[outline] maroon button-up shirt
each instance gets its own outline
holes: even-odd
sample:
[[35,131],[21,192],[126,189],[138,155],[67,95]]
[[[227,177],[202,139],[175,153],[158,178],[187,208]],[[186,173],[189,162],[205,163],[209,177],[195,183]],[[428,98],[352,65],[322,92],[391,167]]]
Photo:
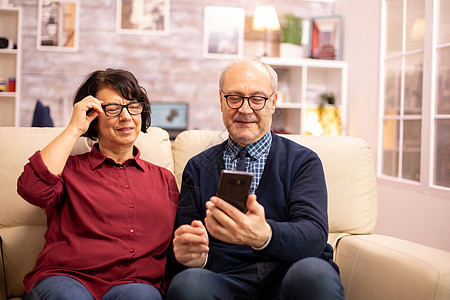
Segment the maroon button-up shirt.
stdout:
[[179,195],[175,179],[170,171],[140,159],[138,148],[134,148],[135,158],[130,159],[123,164],[117,164],[99,152],[97,147],[93,147],[91,152],[74,156],[70,156],[61,175],[57,176],[48,171],[39,150],[32,156],[18,180],[18,193],[30,203],[45,209],[47,220],[46,243],[36,262],[35,268],[24,277],[25,292],[29,292],[38,281],[51,275],[65,275],[75,278],[88,288],[95,298],[99,299],[113,286],[126,283],[139,282],[151,284],[163,292],[164,275],[166,259],[166,249],[170,243]]

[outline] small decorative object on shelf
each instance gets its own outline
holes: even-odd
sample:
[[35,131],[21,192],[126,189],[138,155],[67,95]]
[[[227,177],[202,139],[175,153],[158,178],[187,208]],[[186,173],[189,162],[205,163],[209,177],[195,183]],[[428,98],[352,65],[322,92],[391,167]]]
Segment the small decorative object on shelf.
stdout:
[[9,92],[15,92],[16,80],[16,78],[14,77],[9,77],[8,80],[8,88]]
[[0,37],[0,49],[12,49],[14,48],[14,44],[13,40],[7,37],[1,36]]
[[321,107],[323,108],[325,104],[333,105],[334,106],[336,102],[335,100],[335,96],[333,92],[328,92],[326,93],[322,93],[320,96],[321,101],[319,107],[319,108]]
[[6,90],[6,80],[4,78],[0,78],[0,92],[5,92]]
[[336,105],[336,101],[334,93],[328,92],[320,95],[321,102],[318,107],[318,119],[321,126],[323,130],[322,134],[329,135],[340,135],[342,132],[342,126],[340,114],[340,109]]
[[285,15],[281,20],[280,24],[281,26],[280,36],[281,40],[280,47],[280,57],[293,58],[304,58],[304,48],[302,45],[302,19],[293,15]]
[[307,108],[305,130],[306,134],[315,135],[342,135],[342,126],[340,112],[340,108],[336,106],[336,98],[334,92],[329,92],[320,94],[320,102],[317,108]]

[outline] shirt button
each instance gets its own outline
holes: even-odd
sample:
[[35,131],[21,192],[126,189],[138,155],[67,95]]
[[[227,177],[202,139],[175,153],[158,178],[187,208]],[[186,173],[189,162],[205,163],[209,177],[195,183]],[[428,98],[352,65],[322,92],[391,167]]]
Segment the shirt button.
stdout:
[[130,208],[134,208],[134,204],[130,204]]
[[126,185],[125,188],[128,189],[131,187],[128,185]]
[[136,231],[134,229],[130,229],[130,233],[134,233]]
[[120,166],[120,170],[123,170],[125,168],[122,166]]
[[129,251],[130,253],[134,253],[134,249],[130,249]]

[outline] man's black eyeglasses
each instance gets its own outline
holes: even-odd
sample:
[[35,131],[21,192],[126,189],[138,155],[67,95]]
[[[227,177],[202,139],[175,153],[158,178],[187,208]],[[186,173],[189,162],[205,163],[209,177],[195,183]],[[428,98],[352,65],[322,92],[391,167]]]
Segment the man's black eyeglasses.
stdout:
[[264,108],[267,101],[269,99],[273,96],[274,92],[268,97],[256,96],[245,97],[238,95],[224,95],[224,97],[228,106],[229,107],[233,109],[239,109],[243,104],[246,98],[248,102],[250,107],[254,110],[261,110]]
[[125,105],[117,104],[112,104],[102,105],[102,107],[106,116],[112,117],[119,116],[122,112],[123,108],[126,108],[129,114],[132,115],[136,115],[141,114],[144,108],[144,103],[142,102],[132,102]]

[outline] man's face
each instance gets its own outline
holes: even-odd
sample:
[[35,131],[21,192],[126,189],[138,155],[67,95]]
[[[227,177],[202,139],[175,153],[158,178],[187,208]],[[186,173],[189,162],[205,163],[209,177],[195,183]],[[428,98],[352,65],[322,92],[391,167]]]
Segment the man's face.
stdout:
[[278,94],[274,93],[272,97],[267,100],[265,107],[261,110],[252,110],[246,98],[240,109],[233,109],[228,107],[224,95],[237,95],[245,97],[256,96],[269,97],[274,91],[272,90],[270,73],[263,65],[256,62],[249,61],[245,61],[232,66],[225,75],[222,90],[220,93],[220,99],[223,122],[230,135],[231,139],[242,146],[247,146],[259,140],[270,130],[272,122],[272,116],[275,110],[275,106]]

